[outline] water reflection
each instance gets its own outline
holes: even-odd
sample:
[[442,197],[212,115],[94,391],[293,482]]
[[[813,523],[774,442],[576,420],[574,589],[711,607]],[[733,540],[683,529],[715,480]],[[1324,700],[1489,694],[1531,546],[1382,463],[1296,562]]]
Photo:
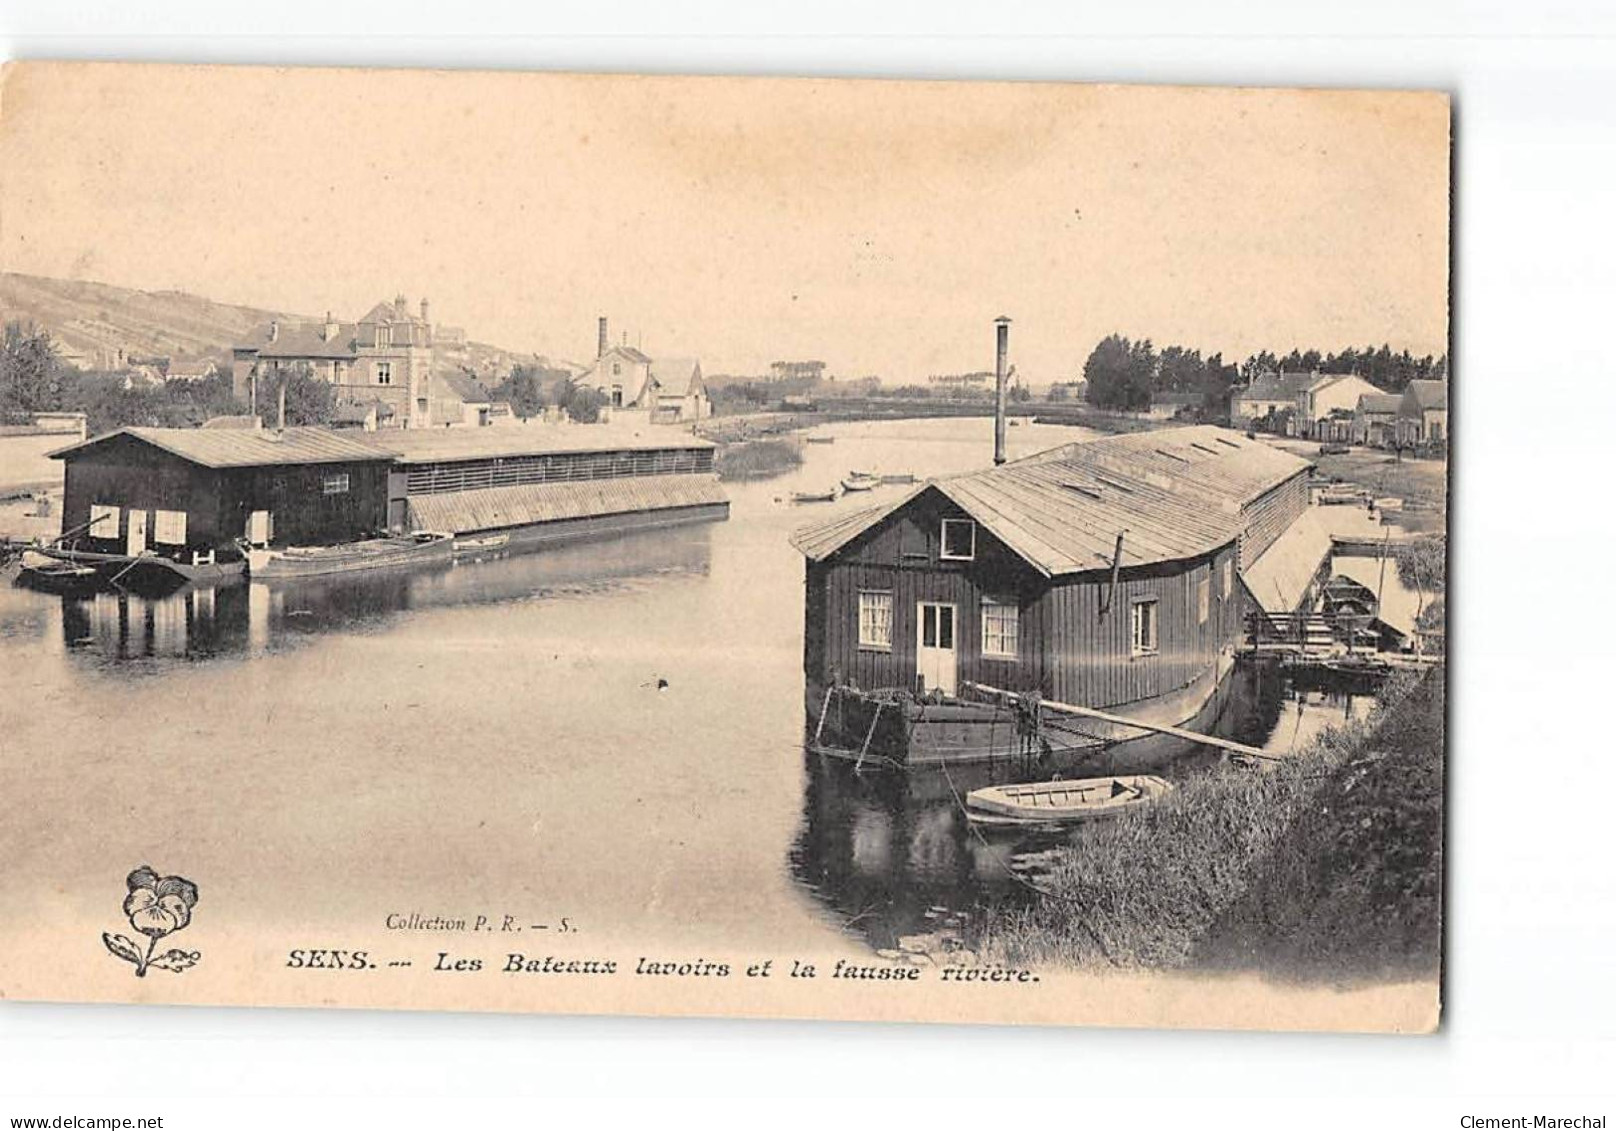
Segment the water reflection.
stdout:
[[[1055,832],[1028,830],[982,834],[965,819],[962,799],[970,790],[1004,782],[1035,780],[1043,776],[1034,765],[1009,758],[995,763],[910,772],[858,770],[847,760],[808,754],[803,824],[791,855],[792,873],[821,903],[841,927],[876,948],[895,947],[897,938],[978,913],[986,904],[1013,905],[1028,900],[1053,848],[1085,833],[1083,828]],[[1212,732],[1279,754],[1299,750],[1327,727],[1367,714],[1374,699],[1325,686],[1299,686],[1270,665],[1240,664],[1231,677],[1227,700]],[[1223,756],[1202,746],[1167,745],[1149,770],[1179,781],[1224,764]],[[1111,772],[1102,755],[1092,772]]]
[[161,659],[188,660],[272,651],[294,646],[302,639],[335,631],[374,632],[396,617],[422,608],[494,604],[597,592],[655,576],[705,574],[710,568],[709,527],[697,527],[629,535],[607,542],[552,548],[543,552],[462,563],[436,570],[387,572],[274,584],[246,583],[215,587],[188,586],[164,596],[143,596],[115,590],[85,598],[36,596],[33,600],[59,602],[60,618],[53,635],[72,654],[103,664]]

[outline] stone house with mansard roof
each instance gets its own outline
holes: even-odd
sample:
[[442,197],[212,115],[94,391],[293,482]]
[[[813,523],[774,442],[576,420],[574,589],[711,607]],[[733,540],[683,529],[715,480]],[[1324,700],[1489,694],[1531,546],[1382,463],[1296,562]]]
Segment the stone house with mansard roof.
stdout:
[[323,322],[305,324],[276,319],[255,328],[245,341],[233,347],[232,373],[234,392],[238,400],[263,408],[258,397],[272,395],[276,374],[305,366],[313,377],[335,386],[338,405],[381,402],[392,409],[394,421],[406,428],[430,427],[434,422],[433,397],[443,395],[432,382],[433,336],[429,302],[422,298],[418,315],[411,312],[402,294],[390,303],[378,303],[355,323],[340,322],[328,314]]

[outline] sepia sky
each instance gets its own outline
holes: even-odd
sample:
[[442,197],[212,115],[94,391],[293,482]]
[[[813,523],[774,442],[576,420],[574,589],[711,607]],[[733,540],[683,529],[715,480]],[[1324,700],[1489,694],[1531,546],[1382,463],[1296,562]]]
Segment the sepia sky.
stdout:
[[350,319],[393,294],[431,298],[435,322],[464,326],[473,339],[580,361],[593,357],[598,314],[654,355],[699,355],[707,372],[760,372],[773,359],[823,358],[840,375],[878,374],[891,383],[992,366],[992,317],[1012,316],[1012,359],[1033,382],[1072,376],[1097,340],[1112,331],[1241,357],[1253,350],[1380,344],[1439,354],[1447,341],[1449,113],[1445,95],[1007,84],[551,76],[487,73],[26,64],[8,69],[0,103],[0,270],[191,292],[217,300]]

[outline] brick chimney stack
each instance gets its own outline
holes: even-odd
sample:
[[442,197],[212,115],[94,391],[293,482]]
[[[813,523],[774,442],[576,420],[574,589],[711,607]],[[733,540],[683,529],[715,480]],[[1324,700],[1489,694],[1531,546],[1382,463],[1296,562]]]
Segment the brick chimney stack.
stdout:
[[598,336],[597,359],[604,356],[608,348],[609,338],[607,317],[601,316],[598,320]]
[[423,297],[420,302],[420,318],[422,322],[430,324],[430,306],[427,298]]

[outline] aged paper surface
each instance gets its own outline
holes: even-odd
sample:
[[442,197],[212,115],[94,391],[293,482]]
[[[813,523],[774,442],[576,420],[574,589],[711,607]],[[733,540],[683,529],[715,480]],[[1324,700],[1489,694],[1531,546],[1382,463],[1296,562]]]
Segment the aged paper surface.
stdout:
[[0,762],[8,922],[0,994],[21,999],[1429,1032],[1440,1015],[1450,104],[1435,93],[552,75],[33,63],[8,65],[0,93],[0,310],[4,318]]

